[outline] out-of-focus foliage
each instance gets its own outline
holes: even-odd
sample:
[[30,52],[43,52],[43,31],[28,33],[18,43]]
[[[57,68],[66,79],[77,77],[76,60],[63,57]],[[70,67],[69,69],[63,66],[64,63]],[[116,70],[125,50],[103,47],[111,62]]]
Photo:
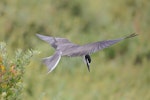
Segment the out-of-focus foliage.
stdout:
[[29,64],[30,59],[33,55],[33,51],[29,50],[26,52],[24,52],[20,49],[16,51],[15,56],[16,57],[10,58],[9,57],[9,56],[7,52],[6,44],[2,42],[1,44],[0,42],[0,99],[3,100],[17,100],[22,98],[22,89],[24,88],[23,85],[23,78],[25,70],[25,66]]
[[[70,99],[76,100],[77,99],[101,99],[106,100],[110,99],[115,100],[125,99],[132,100],[142,100],[140,99],[149,100],[150,98],[150,86],[149,88],[150,80],[149,68],[150,52],[149,38],[150,36],[149,30],[150,22],[150,1],[148,0],[86,0],[24,0],[0,0],[0,41],[5,41],[10,48],[7,52],[14,53],[15,48],[29,49],[31,48],[39,50],[43,53],[37,57],[36,57],[32,63],[27,69],[24,80],[25,80],[25,92],[26,99],[35,99],[40,98],[45,100],[54,99],[59,99],[63,100]],[[126,40],[111,47],[99,53],[92,55],[92,59],[91,68],[92,72],[88,73],[82,61],[75,58],[71,59],[66,58],[62,58],[57,68],[49,75],[45,77],[45,67],[40,67],[44,65],[39,63],[39,58],[41,58],[52,54],[55,51],[51,48],[48,48],[49,45],[39,40],[35,35],[37,33],[48,35],[63,37],[67,38],[73,42],[79,44],[84,44],[90,42],[108,39],[113,39],[125,36],[134,32],[140,35],[132,39]]]

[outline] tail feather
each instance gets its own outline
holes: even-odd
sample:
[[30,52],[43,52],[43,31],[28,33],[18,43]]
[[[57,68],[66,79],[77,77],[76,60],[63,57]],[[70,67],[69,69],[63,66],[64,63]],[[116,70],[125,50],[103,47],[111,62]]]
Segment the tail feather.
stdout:
[[48,70],[48,73],[55,69],[60,60],[61,56],[61,52],[60,51],[56,51],[55,54],[49,57],[45,58],[43,58],[43,63],[47,66]]

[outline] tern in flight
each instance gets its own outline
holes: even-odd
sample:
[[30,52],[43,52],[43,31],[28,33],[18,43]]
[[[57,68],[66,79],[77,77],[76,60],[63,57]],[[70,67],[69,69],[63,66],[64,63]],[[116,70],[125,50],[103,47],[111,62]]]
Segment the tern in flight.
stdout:
[[61,58],[61,56],[75,57],[79,56],[83,58],[84,61],[87,65],[88,70],[90,73],[90,67],[91,59],[90,54],[94,53],[98,51],[108,47],[112,45],[125,39],[131,38],[136,36],[138,35],[134,33],[132,34],[131,34],[125,37],[111,40],[107,40],[101,41],[96,42],[83,45],[73,44],[75,43],[70,42],[69,40],[65,38],[55,37],[47,36],[39,34],[36,34],[40,39],[45,41],[51,45],[56,51],[55,51],[54,55],[53,55],[49,57],[43,58],[43,62],[48,68],[48,73],[52,71],[56,67],[59,62]]

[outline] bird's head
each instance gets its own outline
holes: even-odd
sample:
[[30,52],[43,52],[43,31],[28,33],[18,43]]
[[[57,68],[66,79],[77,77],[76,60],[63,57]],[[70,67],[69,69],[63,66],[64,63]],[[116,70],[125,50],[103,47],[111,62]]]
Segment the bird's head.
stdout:
[[90,65],[89,65],[91,62],[91,57],[89,55],[85,55],[85,59],[87,66],[89,73],[90,71]]
[[91,63],[91,57],[89,55],[85,55],[85,59],[89,62],[87,63]]

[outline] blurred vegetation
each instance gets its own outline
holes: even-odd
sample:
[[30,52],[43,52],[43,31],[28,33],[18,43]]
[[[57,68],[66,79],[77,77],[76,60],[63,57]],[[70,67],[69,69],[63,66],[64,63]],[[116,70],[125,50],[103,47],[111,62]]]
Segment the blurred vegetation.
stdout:
[[[150,75],[149,70],[150,50],[150,46],[148,42],[150,35],[149,31],[150,21],[150,0],[113,0],[115,1],[107,0],[59,0],[29,0],[31,1],[23,0],[0,0],[0,40],[6,43],[10,49],[6,49],[12,57],[16,48],[20,48],[24,51],[30,49],[41,51],[41,53],[32,59],[31,63],[26,67],[23,77],[24,91],[22,96],[27,98],[24,99],[33,100],[37,99],[44,100],[68,100],[85,99],[89,100],[93,99],[97,100],[101,99],[106,100],[142,100],[140,99],[149,100],[150,98]],[[79,44],[84,44],[90,42],[108,39],[113,39],[125,36],[134,32],[139,33],[138,37],[124,41],[102,51],[92,55],[91,72],[89,73],[80,58],[62,58],[57,68],[53,72],[46,76],[46,68],[40,62],[40,58],[53,54],[54,50],[49,45],[38,39],[35,35],[37,33],[47,35],[63,37],[67,38],[73,42]],[[13,61],[16,58],[10,57]],[[1,95],[5,92],[1,91]],[[17,58],[21,60],[23,58]],[[23,67],[25,65],[19,65]]]
[[15,57],[11,58],[8,58],[11,56],[9,56],[7,51],[6,44],[2,42],[1,44],[0,42],[0,94],[1,98],[0,99],[3,100],[14,100],[18,99],[17,100],[22,98],[22,89],[24,88],[23,85],[23,76],[25,71],[25,67],[28,63],[29,65],[30,58],[32,57],[33,53],[31,50],[28,50],[28,51],[24,53],[21,49],[18,49],[15,54]]

